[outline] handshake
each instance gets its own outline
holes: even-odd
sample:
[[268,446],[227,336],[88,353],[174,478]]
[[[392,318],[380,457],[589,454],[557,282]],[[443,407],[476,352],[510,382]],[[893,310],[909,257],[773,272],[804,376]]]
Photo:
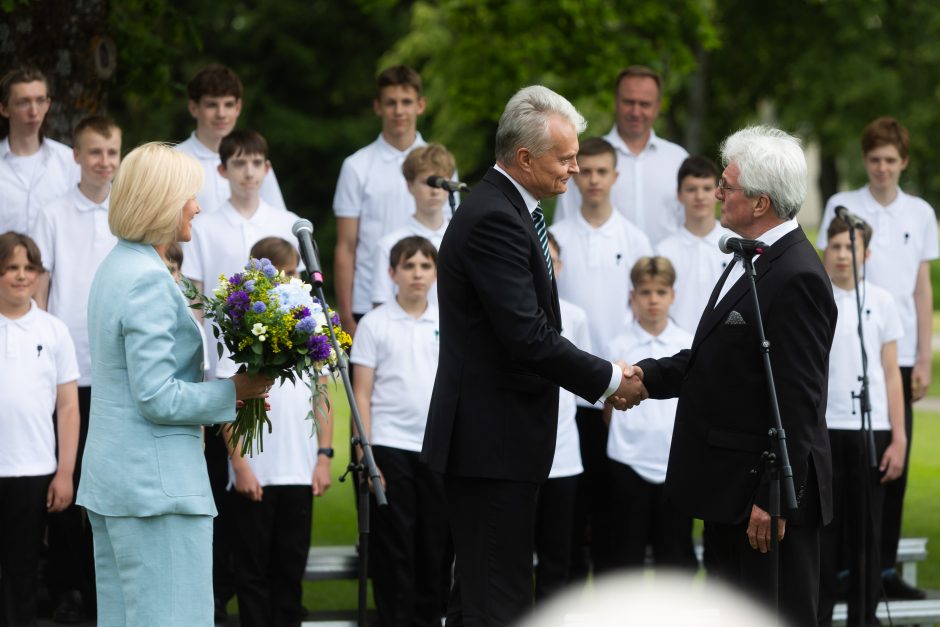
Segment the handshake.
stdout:
[[623,411],[636,406],[642,401],[647,399],[649,395],[643,383],[643,370],[637,366],[626,364],[623,360],[615,362],[623,371],[623,377],[617,390],[604,401],[618,410]]

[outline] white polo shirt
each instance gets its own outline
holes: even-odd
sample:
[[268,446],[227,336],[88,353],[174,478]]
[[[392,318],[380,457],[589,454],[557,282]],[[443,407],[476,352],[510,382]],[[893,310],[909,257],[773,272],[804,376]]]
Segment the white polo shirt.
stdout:
[[10,151],[9,138],[4,138],[0,143],[0,232],[13,231],[33,235],[36,219],[41,208],[68,192],[80,180],[80,170],[74,159],[72,149],[49,138],[44,138],[36,155],[25,157],[16,156]]
[[57,396],[57,386],[77,379],[79,374],[74,347],[65,324],[41,309],[33,302],[28,314],[12,321],[0,314],[0,428],[0,477],[36,476],[54,473],[57,467],[56,444],[52,418]]
[[[271,409],[267,412],[273,426],[270,434],[266,429],[263,435],[263,452],[244,456],[261,486],[284,485],[311,485],[313,472],[317,461],[318,440],[312,420],[306,418],[312,406],[311,393],[306,380],[294,382],[286,381],[272,388],[268,399]],[[229,462],[229,490],[234,488],[235,474]]]
[[358,325],[350,357],[352,363],[374,369],[374,382],[371,401],[371,443],[416,452],[421,452],[433,385],[437,371],[439,352],[439,321],[437,307],[430,304],[419,318],[411,318],[394,299],[366,313]]
[[856,190],[835,194],[827,203],[817,241],[818,248],[824,249],[827,243],[826,231],[833,217],[835,207],[841,205],[870,224],[874,230],[870,248],[872,253],[865,265],[865,275],[867,280],[889,291],[895,298],[903,329],[903,336],[898,342],[899,365],[903,367],[913,366],[917,357],[917,318],[914,297],[917,275],[921,262],[938,258],[938,232],[936,215],[930,205],[920,198],[906,194],[900,189],[894,202],[886,207],[879,205],[866,186]]
[[[219,153],[213,151],[198,140],[194,131],[189,138],[175,146],[176,149],[195,158],[203,168],[205,176],[202,190],[196,196],[202,210],[207,213],[213,212],[229,199],[231,194],[229,181],[218,173],[218,167],[221,163]],[[279,187],[273,167],[265,177],[260,188],[260,195],[263,201],[276,209],[286,209],[286,205]]]
[[[437,229],[429,229],[412,216],[406,226],[391,233],[381,238],[376,247],[375,260],[373,274],[372,303],[377,304],[385,303],[394,298],[398,290],[388,273],[390,252],[394,245],[402,239],[411,236],[420,236],[428,239],[438,251],[450,218],[445,217],[441,226]],[[428,300],[437,307],[438,303],[436,281],[429,291]]]
[[[658,137],[652,129],[648,142],[639,155],[633,154],[619,135],[616,126],[604,138],[616,149],[618,177],[611,190],[610,201],[622,214],[648,236],[651,242],[655,244],[676,231],[684,222],[684,210],[677,198],[677,177],[679,168],[689,153],[679,145]],[[554,222],[569,218],[580,211],[582,199],[579,188],[570,180],[566,193],[558,197],[554,217]]]
[[[583,472],[579,436],[575,417],[577,407],[574,394],[563,388],[559,388],[558,426],[557,431],[555,452],[548,479],[578,475]],[[559,299],[562,324],[562,335],[583,351],[592,353],[587,315],[581,308],[563,299]]]
[[[359,220],[353,283],[352,308],[354,313],[362,314],[371,310],[374,276],[375,252],[378,242],[384,235],[406,226],[410,217],[415,213],[415,204],[401,170],[404,160],[411,151],[427,144],[419,132],[413,144],[404,151],[399,150],[387,142],[381,134],[375,141],[359,150],[345,160],[341,169],[333,201],[334,214],[339,218],[355,218]],[[445,217],[450,215],[450,208],[444,208]]]
[[715,226],[704,238],[693,234],[684,226],[676,233],[667,237],[655,247],[658,255],[668,258],[676,270],[675,293],[675,301],[670,310],[670,316],[679,327],[694,334],[714,286],[732,257],[720,251],[718,245],[720,237],[731,232],[719,225],[716,220]]
[[97,268],[117,242],[117,237],[111,233],[108,223],[109,197],[99,204],[87,198],[76,185],[66,194],[43,208],[39,213],[35,229],[34,238],[41,252],[44,265],[50,274],[50,286],[48,311],[65,323],[74,342],[80,372],[78,386],[91,386],[91,360],[87,324],[87,312],[90,289]]
[[[829,360],[828,398],[826,417],[828,429],[858,430],[862,424],[859,403],[851,396],[860,392],[862,369],[861,351],[857,334],[858,318],[855,290],[847,291],[833,285],[833,295],[838,308],[838,317]],[[868,363],[869,395],[872,410],[871,423],[873,430],[890,430],[885,374],[881,358],[883,346],[889,342],[898,340],[902,335],[903,329],[892,294],[878,286],[866,281],[861,286],[863,316],[862,321]]]
[[[638,229],[615,210],[604,224],[596,229],[586,221],[580,211],[569,219],[554,224],[550,229],[560,246],[563,269],[557,278],[559,295],[587,312],[590,320],[589,330],[592,344],[602,357],[610,357],[605,352],[612,338],[622,330],[627,320],[633,317],[629,313],[630,272],[638,257],[653,255],[649,239]],[[592,406],[579,397],[578,406]]]
[[[614,409],[610,425],[606,455],[611,459],[629,466],[647,482],[662,484],[665,479],[678,398],[666,399],[650,399],[625,412]],[[680,351],[691,347],[693,338],[691,334],[679,328],[670,321],[662,332],[657,337],[650,334],[634,321],[610,343],[610,352],[632,364],[643,359],[669,357]]]
[[[248,261],[252,246],[265,237],[281,237],[296,246],[296,239],[291,229],[298,216],[292,212],[275,208],[262,200],[254,215],[249,219],[244,218],[227,200],[216,212],[199,214],[193,219],[192,241],[181,243],[184,254],[182,274],[192,280],[202,282],[204,293],[210,295],[218,284],[220,275],[230,276],[243,268]],[[207,369],[210,374],[215,372],[218,361],[217,352],[214,348],[208,351],[210,362]],[[205,323],[205,334],[207,338],[214,338],[208,319]]]

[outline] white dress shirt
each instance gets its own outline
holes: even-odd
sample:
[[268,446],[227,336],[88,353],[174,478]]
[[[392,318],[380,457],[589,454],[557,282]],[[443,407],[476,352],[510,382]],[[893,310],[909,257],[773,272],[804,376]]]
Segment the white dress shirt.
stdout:
[[[0,232],[13,231],[32,235],[39,211],[46,205],[67,192],[80,181],[80,170],[74,159],[72,149],[49,138],[44,138],[36,155],[25,157],[18,156],[12,153],[7,137],[0,141]],[[23,167],[22,160],[32,161],[31,167]]]

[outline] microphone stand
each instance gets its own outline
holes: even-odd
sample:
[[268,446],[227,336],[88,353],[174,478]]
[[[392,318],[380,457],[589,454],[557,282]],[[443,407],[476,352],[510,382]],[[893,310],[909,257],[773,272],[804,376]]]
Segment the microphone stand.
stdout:
[[858,377],[861,387],[859,393],[852,393],[853,401],[858,399],[861,419],[859,435],[862,452],[860,460],[864,486],[860,493],[861,501],[860,505],[862,521],[860,528],[860,544],[857,558],[858,578],[860,584],[858,588],[858,615],[860,624],[864,624],[868,603],[868,596],[874,592],[868,587],[868,551],[875,548],[869,546],[868,541],[870,530],[871,508],[871,470],[878,467],[877,455],[871,423],[871,407],[869,390],[868,365],[868,357],[864,340],[862,299],[859,288],[860,284],[856,246],[857,230],[850,223],[849,234],[852,257],[854,285],[858,323],[857,330],[861,354],[862,375]]
[[448,190],[448,197],[449,205],[451,209],[451,218],[456,210],[456,192],[452,190]]
[[[374,458],[371,445],[365,432],[353,391],[348,369],[348,359],[342,351],[336,338],[331,316],[325,315],[332,347],[338,357],[338,365],[346,392],[353,421],[358,435],[352,435],[352,444],[359,447],[363,454],[361,463],[351,459],[345,473],[338,479],[344,482],[346,475],[353,473],[359,485],[358,497],[359,501],[358,523],[359,539],[358,589],[358,619],[357,624],[361,627],[367,627],[367,589],[368,540],[370,533],[370,506],[368,477],[372,479],[372,485],[377,503],[380,507],[388,506],[386,496]],[[300,246],[300,251],[314,287],[326,314],[329,309],[322,289],[323,278],[318,259],[318,248],[315,241],[312,241],[312,257],[306,253],[304,246]]]
[[762,358],[768,386],[773,425],[768,431],[771,446],[761,456],[770,480],[770,490],[769,513],[771,517],[771,579],[772,605],[779,621],[779,543],[778,533],[781,508],[781,485],[788,510],[796,510],[797,504],[792,469],[789,459],[785,431],[782,424],[770,358],[770,344],[765,335],[756,284],[756,274],[753,262],[753,254],[736,253],[736,257],[741,260],[750,283],[752,298],[755,310]]

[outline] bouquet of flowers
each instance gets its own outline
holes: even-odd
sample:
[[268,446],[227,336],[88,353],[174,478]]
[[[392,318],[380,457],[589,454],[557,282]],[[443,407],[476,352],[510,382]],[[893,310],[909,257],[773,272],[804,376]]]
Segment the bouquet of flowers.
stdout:
[[[218,341],[219,358],[223,355],[223,342],[234,362],[241,364],[239,372],[258,373],[279,381],[302,379],[305,374],[310,382],[313,407],[325,407],[328,401],[319,377],[324,368],[337,366],[338,357],[331,344],[327,322],[329,315],[341,350],[348,351],[351,345],[351,337],[341,329],[338,316],[331,310],[325,310],[322,303],[311,295],[311,286],[297,278],[289,278],[273,266],[269,260],[250,258],[244,270],[229,277],[222,275],[212,297],[205,296],[189,281],[184,282],[184,293],[193,303],[192,308],[203,310],[206,318],[213,322],[213,333]],[[238,411],[232,429],[233,442],[242,441],[242,452],[263,451],[263,430],[272,428],[263,399],[248,399]],[[314,417],[314,429],[317,425],[312,409],[307,418]]]

